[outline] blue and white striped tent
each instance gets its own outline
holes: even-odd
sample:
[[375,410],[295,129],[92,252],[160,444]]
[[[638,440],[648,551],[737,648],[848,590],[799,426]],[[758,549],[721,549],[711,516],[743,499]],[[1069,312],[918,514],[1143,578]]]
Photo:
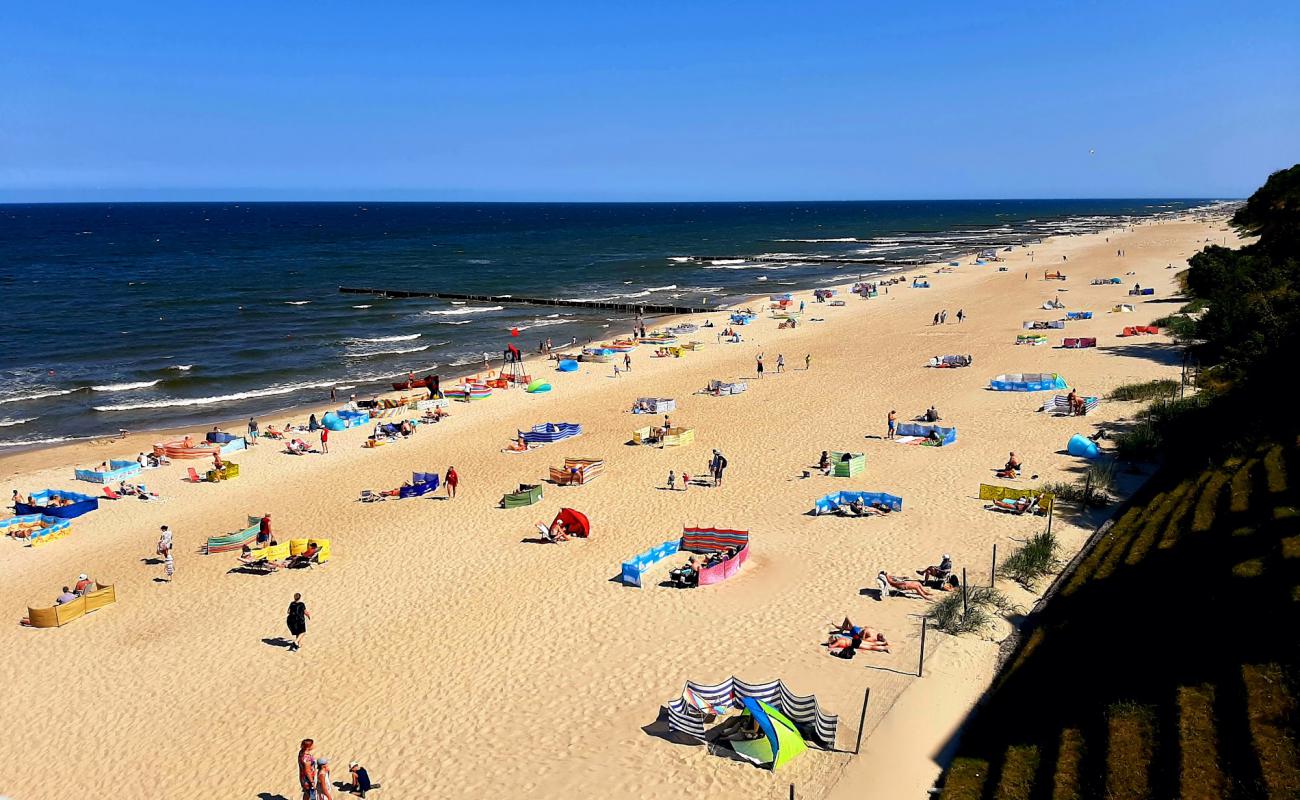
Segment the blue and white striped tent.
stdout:
[[779,680],[753,684],[732,677],[719,684],[711,685],[688,681],[680,697],[667,704],[669,728],[703,740],[705,736],[704,711],[715,713],[721,710],[742,708],[745,697],[761,700],[774,707],[797,725],[805,739],[814,740],[828,749],[834,749],[838,716],[824,713],[818,706],[815,696],[800,696],[793,693]]

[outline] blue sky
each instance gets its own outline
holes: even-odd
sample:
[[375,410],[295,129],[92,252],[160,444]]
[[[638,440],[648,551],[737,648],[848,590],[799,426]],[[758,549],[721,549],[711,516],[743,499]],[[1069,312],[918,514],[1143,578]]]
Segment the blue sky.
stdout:
[[9,2],[0,18],[0,201],[169,199],[651,200],[1242,196],[1260,184],[1268,172],[1300,161],[1300,7],[1296,2],[930,2],[926,3],[658,2],[446,3],[430,2],[121,2],[109,3]]

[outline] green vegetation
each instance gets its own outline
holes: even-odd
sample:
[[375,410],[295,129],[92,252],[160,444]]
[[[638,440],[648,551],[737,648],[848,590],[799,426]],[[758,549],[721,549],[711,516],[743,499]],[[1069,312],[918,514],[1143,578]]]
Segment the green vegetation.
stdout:
[[1179,768],[1180,789],[1179,796],[1184,800],[1221,800],[1225,795],[1226,782],[1220,766],[1217,725],[1214,712],[1215,690],[1211,684],[1179,687],[1177,694],[1180,763]]
[[1113,503],[1116,478],[1116,464],[1111,459],[1090,464],[1084,474],[1074,481],[1045,482],[1039,486],[1039,490],[1053,494],[1056,500],[1071,503],[1088,508],[1103,508]]
[[[1150,401],[1131,427],[1114,435],[1122,458],[1158,459],[1164,465],[1063,578],[1059,589],[1037,613],[963,733],[954,767],[940,797],[946,800],[1126,798],[1204,800],[1294,800],[1300,796],[1300,707],[1300,650],[1295,644],[1300,612],[1300,480],[1292,480],[1300,454],[1300,415],[1276,412],[1279,378],[1300,343],[1300,169],[1300,165],[1275,174],[1232,218],[1231,225],[1257,240],[1237,250],[1211,246],[1194,255],[1181,281],[1192,300],[1166,324],[1185,332],[1200,367],[1195,395],[1176,397],[1176,385],[1142,384],[1119,388],[1111,398]],[[1003,573],[1020,580],[1038,557],[1028,543],[1003,565]]]
[[999,575],[1014,580],[1029,590],[1033,590],[1035,583],[1042,578],[1054,573],[1060,565],[1058,555],[1059,545],[1054,533],[1044,531],[1033,536],[1020,547],[1015,550],[999,567]]
[[1156,399],[1173,397],[1178,393],[1180,386],[1179,381],[1164,379],[1145,382],[1121,385],[1110,392],[1108,399],[1118,401],[1147,401]]
[[951,635],[966,633],[980,633],[992,625],[996,614],[1008,614],[1018,610],[1001,592],[989,587],[967,588],[967,595],[964,600],[961,591],[948,592],[932,606],[929,615],[932,622],[938,629]]

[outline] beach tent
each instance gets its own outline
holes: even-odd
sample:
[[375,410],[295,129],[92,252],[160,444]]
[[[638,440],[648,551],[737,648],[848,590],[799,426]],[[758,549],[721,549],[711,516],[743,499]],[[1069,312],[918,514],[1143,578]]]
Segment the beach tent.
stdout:
[[757,739],[726,739],[719,742],[743,758],[759,766],[769,766],[773,771],[805,751],[807,746],[794,723],[770,705],[754,698],[744,698],[741,719],[753,718],[764,735]]
[[[745,699],[758,701],[781,714],[784,722],[798,731],[800,739],[834,750],[839,717],[822,711],[815,696],[798,696],[779,680],[753,684],[731,677],[718,684],[704,684],[688,681],[680,697],[667,704],[669,729],[705,741],[706,714],[713,716],[730,709],[747,709]],[[786,763],[790,758],[780,759],[780,749],[789,738],[777,735],[774,747],[775,763]],[[771,712],[759,706],[760,710],[771,719]]]
[[562,372],[576,372],[578,369],[578,361],[571,359],[564,359],[559,361],[557,369]]
[[1067,382],[1057,373],[1028,373],[1026,374],[1000,374],[990,381],[990,387],[996,391],[1045,391],[1067,389]]
[[1073,456],[1091,459],[1099,458],[1101,454],[1097,444],[1082,434],[1075,434],[1069,441],[1067,445],[1067,452]]
[[591,529],[589,520],[586,515],[568,507],[560,509],[555,518],[564,523],[568,535],[586,538],[590,536]]

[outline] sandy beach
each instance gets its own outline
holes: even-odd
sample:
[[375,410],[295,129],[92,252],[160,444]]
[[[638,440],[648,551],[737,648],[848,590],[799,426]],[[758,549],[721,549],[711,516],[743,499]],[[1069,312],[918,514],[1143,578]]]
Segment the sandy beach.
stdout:
[[[706,315],[717,327],[695,335],[707,346],[682,358],[652,358],[648,346],[634,351],[632,370],[615,378],[611,365],[586,364],[574,375],[531,363],[555,388],[544,396],[511,390],[473,404],[452,403],[452,417],[384,448],[362,448],[368,427],[332,435],[329,455],[289,456],[271,441],[235,456],[242,477],[218,484],[189,484],[182,461],[143,475],[162,502],[117,501],[75,521],[71,536],[36,549],[0,540],[0,576],[11,624],[0,629],[0,692],[9,734],[0,745],[0,795],[32,800],[96,792],[119,798],[297,798],[293,760],[299,740],[311,736],[341,781],[351,759],[364,763],[386,797],[783,797],[792,782],[802,798],[920,795],[939,773],[935,751],[992,674],[1004,625],[992,639],[928,634],[926,677],[915,678],[924,600],[864,596],[879,569],[907,575],[949,553],[975,584],[988,584],[992,546],[1005,553],[1042,527],[1041,519],[993,513],[975,495],[1013,449],[1026,464],[1021,486],[1076,477],[1086,465],[1063,452],[1069,436],[1133,414],[1136,405],[1106,402],[1082,420],[1038,413],[1046,394],[991,392],[987,382],[1000,373],[1058,372],[1082,394],[1102,396],[1121,383],[1178,376],[1182,354],[1165,335],[1125,339],[1119,331],[1173,313],[1174,275],[1207,239],[1235,241],[1220,221],[1187,219],[1050,241],[1006,253],[1002,264],[908,270],[929,276],[929,290],[898,283],[869,301],[841,291],[844,307],[808,302],[801,324],[789,331],[763,313],[736,344],[715,342],[727,315]],[[663,738],[660,710],[690,680],[713,683],[732,675],[753,682],[779,678],[840,716],[838,748],[853,748],[864,688],[872,695],[861,756],[813,749],[775,774]],[[682,591],[660,586],[674,557],[637,590],[617,582],[620,561],[680,534],[684,524],[749,530],[753,555],[738,576],[717,585]],[[237,554],[201,555],[202,542],[269,511],[277,537],[331,538],[334,558],[319,568],[260,576],[231,573]],[[157,434],[134,434],[123,441],[0,456],[0,491],[99,490],[72,480],[72,467],[139,453]],[[46,607],[81,572],[116,586],[118,602],[58,630],[19,626],[27,606]],[[630,446],[632,430],[655,420],[628,412],[638,396],[675,397],[674,423],[696,429],[695,444],[669,449]],[[497,501],[520,483],[538,483],[568,455],[604,458],[605,474],[585,487],[548,486],[536,507],[502,510]],[[840,489],[883,491],[903,497],[903,512],[868,520],[809,516],[815,498]],[[959,435],[944,448],[905,446],[883,439],[888,411],[908,421],[933,404]],[[847,616],[887,632],[893,651],[835,660],[823,648],[828,623]],[[458,496],[360,503],[361,489],[394,489],[414,471],[444,472],[451,464],[462,477]],[[593,536],[555,546],[525,542],[564,505],[589,514]],[[549,421],[582,423],[583,436],[520,454],[503,453],[518,429]],[[1049,332],[1049,346],[1015,346],[1025,320],[1061,318],[1041,305],[1058,295],[1068,311],[1091,310],[1096,316]],[[725,486],[666,490],[667,473],[702,475],[714,447],[728,459]],[[867,470],[855,478],[822,477],[813,467],[822,450],[866,452]],[[300,591],[312,617],[301,651],[280,647],[286,606]],[[162,566],[147,563],[162,524],[176,532],[176,579],[161,584]],[[1067,557],[1082,544],[1096,521],[1066,514],[1054,522]],[[749,379],[749,391],[731,398],[697,394],[712,379]],[[941,354],[971,354],[969,369],[927,369],[927,360]],[[1059,350],[1062,336],[1098,338],[1096,349]],[[1035,596],[1001,580],[997,585],[1026,609]],[[1153,297],[1127,297],[1133,283],[1156,289]],[[1134,313],[1106,313],[1116,303],[1134,303]],[[755,380],[755,357],[762,353],[767,373]],[[1044,281],[1043,273],[1060,269],[1068,281]],[[1122,285],[1089,285],[1114,275]]]

